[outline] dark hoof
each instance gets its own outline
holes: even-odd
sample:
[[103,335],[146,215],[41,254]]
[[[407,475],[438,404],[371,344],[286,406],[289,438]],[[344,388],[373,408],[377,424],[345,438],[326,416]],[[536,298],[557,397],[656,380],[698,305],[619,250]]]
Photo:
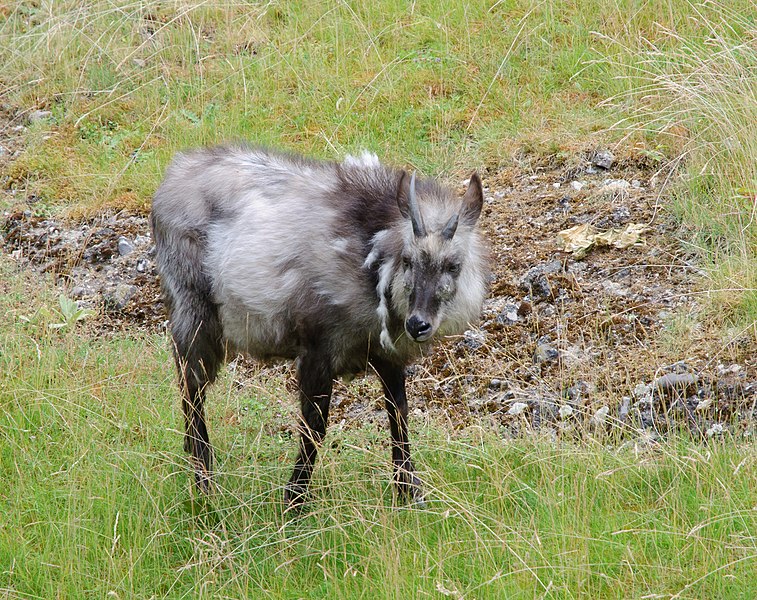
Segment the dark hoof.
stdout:
[[300,484],[295,484],[289,483],[285,488],[284,494],[285,510],[287,511],[300,509],[305,503],[307,499],[307,487]]
[[196,487],[200,493],[207,495],[211,493],[213,489],[213,483],[212,479],[211,474],[206,471],[199,471],[195,470],[195,481]]
[[423,485],[419,478],[412,474],[408,474],[407,476],[395,482],[397,489],[399,498],[406,503],[423,509],[427,506],[423,489]]

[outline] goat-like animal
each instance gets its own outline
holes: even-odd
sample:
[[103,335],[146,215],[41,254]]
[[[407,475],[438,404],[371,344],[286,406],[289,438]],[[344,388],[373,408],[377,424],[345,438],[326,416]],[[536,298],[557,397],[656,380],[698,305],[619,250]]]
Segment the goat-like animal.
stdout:
[[366,153],[340,163],[316,161],[269,150],[241,145],[201,150],[176,156],[154,198],[151,216],[163,297],[168,310],[186,427],[184,449],[192,455],[198,487],[207,491],[211,482],[212,454],[204,413],[205,391],[216,377],[228,351],[243,352],[261,359],[296,359],[302,413],[300,451],[284,496],[290,505],[304,501],[319,443],[325,434],[334,378],[374,370],[382,383],[390,423],[395,482],[401,495],[421,501],[421,484],[414,472],[408,438],[404,367],[424,351],[435,337],[460,333],[478,319],[488,283],[487,252],[476,224],[484,202],[481,182],[475,172],[462,199],[435,181],[382,166],[374,155]]

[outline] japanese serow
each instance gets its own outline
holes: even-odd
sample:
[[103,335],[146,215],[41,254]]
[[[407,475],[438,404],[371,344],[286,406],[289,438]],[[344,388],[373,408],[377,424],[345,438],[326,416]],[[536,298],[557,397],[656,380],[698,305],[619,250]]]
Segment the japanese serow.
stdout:
[[395,482],[401,496],[422,502],[422,486],[414,471],[407,432],[406,365],[427,350],[436,337],[460,333],[478,320],[488,283],[487,250],[476,225],[482,209],[483,195],[480,177],[474,173],[462,198],[436,182],[381,165],[374,154],[346,158],[342,163],[316,161],[261,148],[236,145],[177,155],[154,197],[151,218],[163,297],[168,311],[181,390],[186,430],[184,449],[191,454],[197,485],[203,490],[210,488],[213,463],[204,410],[206,387],[214,381],[228,353],[243,352],[259,359],[296,359],[302,419],[299,454],[284,497],[289,506],[303,503],[319,445],[325,435],[334,378],[372,371],[381,381],[388,411]]

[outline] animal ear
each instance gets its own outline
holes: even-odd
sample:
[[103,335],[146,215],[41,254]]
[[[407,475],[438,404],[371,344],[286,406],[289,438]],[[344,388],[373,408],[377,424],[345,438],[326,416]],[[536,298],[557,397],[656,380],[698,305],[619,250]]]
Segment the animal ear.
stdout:
[[483,204],[483,191],[481,179],[475,171],[470,178],[469,186],[462,199],[462,207],[460,213],[460,219],[469,226],[473,226],[479,218]]
[[400,212],[404,218],[410,219],[413,229],[415,237],[422,237],[426,236],[426,231],[417,201],[415,183],[415,172],[410,178],[405,171],[402,171],[398,185],[397,202]]

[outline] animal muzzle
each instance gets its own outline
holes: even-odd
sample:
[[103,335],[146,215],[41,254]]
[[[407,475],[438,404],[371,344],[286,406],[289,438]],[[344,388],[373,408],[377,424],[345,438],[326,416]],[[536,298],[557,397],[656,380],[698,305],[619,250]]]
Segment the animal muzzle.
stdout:
[[405,329],[409,336],[415,341],[420,343],[426,341],[432,337],[434,330],[432,324],[419,317],[416,315],[412,315],[405,321]]

